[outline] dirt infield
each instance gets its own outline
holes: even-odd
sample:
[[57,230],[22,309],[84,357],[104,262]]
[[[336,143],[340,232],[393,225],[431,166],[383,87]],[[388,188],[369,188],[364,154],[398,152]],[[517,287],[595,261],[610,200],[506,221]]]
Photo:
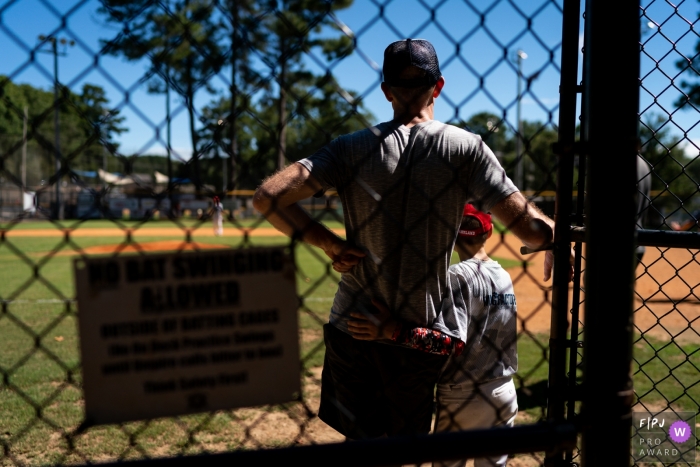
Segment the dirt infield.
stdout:
[[145,242],[100,245],[82,248],[80,251],[61,251],[55,254],[55,256],[76,256],[80,254],[93,255],[98,255],[120,253],[145,252],[184,251],[191,251],[211,249],[226,249],[231,247],[229,245],[221,244],[213,244],[193,242],[187,242],[180,240],[163,240],[159,241]]
[[[125,237],[130,234],[134,239],[144,237],[174,237],[185,238],[188,233],[194,238],[201,237],[215,237],[211,225],[207,223],[198,228],[156,227],[122,228],[101,228],[79,227],[75,229],[15,229],[6,231],[5,236],[9,238],[44,237],[64,237],[68,231],[70,237]],[[256,236],[261,237],[282,236],[280,232],[273,228],[240,228],[228,227],[224,230],[223,237],[233,237]],[[344,229],[330,229],[340,235],[344,235]]]
[[[700,264],[697,250],[647,248],[647,252],[637,271],[634,320],[637,331],[665,340],[673,339],[700,343]],[[542,278],[543,274],[544,253],[522,256],[519,251],[521,243],[514,235],[494,236],[487,245],[489,255],[522,262],[524,268],[516,267],[508,269],[514,283],[520,317],[518,329],[536,333],[549,332],[551,319],[551,280],[545,283]],[[206,224],[197,229],[186,229],[155,227],[143,227],[136,229],[102,228],[80,228],[70,231],[71,237],[130,237],[133,243],[119,243],[83,248],[84,254],[107,254],[119,252],[147,252],[229,248],[228,245],[196,242],[197,238],[214,237],[213,230]],[[225,228],[223,237],[269,237],[281,235],[275,228]],[[5,232],[6,237],[63,237],[67,231],[55,229],[18,229]],[[336,234],[344,236],[344,229],[333,229]],[[188,231],[193,242],[185,242]],[[614,313],[616,310],[600,310],[604,313]],[[585,301],[585,293],[581,292],[581,299]],[[68,255],[77,253],[71,252],[61,252]],[[574,288],[570,285],[570,297]]]
[[[663,340],[673,339],[679,342],[700,343],[700,252],[696,250],[648,247],[644,257],[636,272],[634,312],[634,323],[637,332]],[[550,327],[551,281],[545,283],[542,279],[544,263],[544,253],[537,253],[523,257],[519,252],[520,241],[512,235],[506,235],[503,243],[493,236],[486,248],[491,255],[520,261],[526,260],[530,263],[525,271],[514,268],[508,270],[514,282],[519,314],[524,321],[524,327],[531,332],[548,331]],[[581,291],[581,301],[585,303],[585,293]],[[613,313],[616,311],[605,309],[602,313]],[[574,286],[570,285],[570,302]],[[580,314],[583,323],[583,305]],[[581,267],[585,271],[585,260]]]

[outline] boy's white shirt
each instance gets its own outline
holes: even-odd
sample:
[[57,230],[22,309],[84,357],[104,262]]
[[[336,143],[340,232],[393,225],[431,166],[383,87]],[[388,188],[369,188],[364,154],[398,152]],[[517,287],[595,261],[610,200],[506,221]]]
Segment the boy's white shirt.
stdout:
[[441,381],[447,380],[454,384],[462,382],[485,381],[511,376],[517,371],[517,310],[512,281],[508,273],[495,261],[471,258],[449,267],[447,287],[442,303],[441,311],[431,327],[444,333],[462,340],[466,345],[464,351],[458,356],[451,355],[443,369]]

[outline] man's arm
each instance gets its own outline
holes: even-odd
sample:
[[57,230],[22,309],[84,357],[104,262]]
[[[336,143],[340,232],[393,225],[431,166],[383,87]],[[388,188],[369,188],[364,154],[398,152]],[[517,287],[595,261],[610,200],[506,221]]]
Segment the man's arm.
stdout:
[[535,249],[551,244],[554,239],[554,221],[541,212],[536,206],[528,202],[526,198],[519,192],[514,192],[496,204],[491,211],[502,223],[522,241],[525,246]]
[[[497,203],[490,211],[529,248],[537,249],[551,244],[554,240],[554,221],[547,216],[533,204],[528,202],[526,198],[519,192],[514,192]],[[544,274],[544,281],[550,280],[553,264],[553,250],[548,250],[545,255]],[[569,281],[573,276],[573,249],[570,262]]]
[[440,331],[413,325],[392,318],[388,308],[382,303],[376,300],[371,301],[380,312],[376,315],[368,316],[360,312],[350,312],[351,319],[347,322],[349,333],[357,340],[374,340],[383,339],[392,340],[403,346],[409,347],[423,352],[441,355],[460,355],[464,349],[465,343]]
[[321,185],[303,165],[294,163],[263,181],[262,185],[256,190],[253,199],[253,206],[276,228],[289,237],[295,237],[304,242],[322,249],[333,261],[333,268],[339,272],[347,272],[365,255],[360,249],[351,246],[320,223],[311,218],[296,202],[310,197],[322,189]]

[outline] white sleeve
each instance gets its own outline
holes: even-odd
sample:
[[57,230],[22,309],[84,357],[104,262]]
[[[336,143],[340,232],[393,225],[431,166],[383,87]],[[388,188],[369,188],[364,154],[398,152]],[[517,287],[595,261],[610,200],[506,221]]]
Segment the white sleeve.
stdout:
[[466,282],[462,276],[451,271],[448,271],[447,289],[442,300],[440,312],[430,327],[460,340],[466,342],[469,317],[467,306],[469,302],[469,297],[463,296],[464,292],[468,293],[468,288]]

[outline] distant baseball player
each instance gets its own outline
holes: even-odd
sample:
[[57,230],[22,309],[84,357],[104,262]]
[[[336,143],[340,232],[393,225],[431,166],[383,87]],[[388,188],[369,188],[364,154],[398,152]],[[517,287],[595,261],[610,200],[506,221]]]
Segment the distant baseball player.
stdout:
[[[408,349],[391,341],[365,341],[353,339],[347,326],[353,312],[376,313],[372,300],[380,300],[400,319],[426,326],[437,319],[448,282],[447,271],[466,201],[477,199],[529,247],[536,248],[552,243],[554,222],[528,203],[479,136],[434,119],[434,105],[445,83],[433,45],[422,39],[406,39],[389,44],[384,53],[382,92],[393,109],[393,120],[335,139],[314,154],[287,167],[265,180],[255,193],[254,206],[274,226],[287,235],[319,248],[332,260],[332,268],[342,274],[327,323],[324,327],[325,354],[319,418],[350,439],[429,433],[432,420],[434,383],[447,357]],[[302,209],[296,202],[323,193],[334,186],[342,202],[347,241],[340,238]],[[545,280],[550,276],[553,254],[546,253]]]
[[223,207],[218,196],[213,196],[213,208],[212,219],[214,235],[219,236],[223,235]]
[[[637,191],[636,195],[637,209],[636,229],[644,229],[649,216],[650,204],[651,201],[650,196],[652,180],[651,169],[645,160],[639,154],[637,157]],[[645,253],[646,249],[644,245],[637,245],[636,252],[637,263],[640,263]]]
[[[489,258],[484,247],[493,230],[490,216],[466,204],[455,247],[461,261],[448,269],[448,291],[442,303],[441,312],[429,328],[416,327],[410,322],[394,320],[383,303],[374,303],[383,312],[373,320],[360,313],[351,313],[353,319],[347,324],[354,338],[362,340],[390,339],[399,344],[426,352],[451,355],[437,384],[437,416],[434,431],[440,432],[513,425],[518,410],[516,394],[512,376],[517,370],[516,300],[510,275],[497,263]],[[496,457],[475,459],[474,467],[506,466],[507,455]],[[434,462],[434,466],[464,467],[466,459],[449,462]]]

